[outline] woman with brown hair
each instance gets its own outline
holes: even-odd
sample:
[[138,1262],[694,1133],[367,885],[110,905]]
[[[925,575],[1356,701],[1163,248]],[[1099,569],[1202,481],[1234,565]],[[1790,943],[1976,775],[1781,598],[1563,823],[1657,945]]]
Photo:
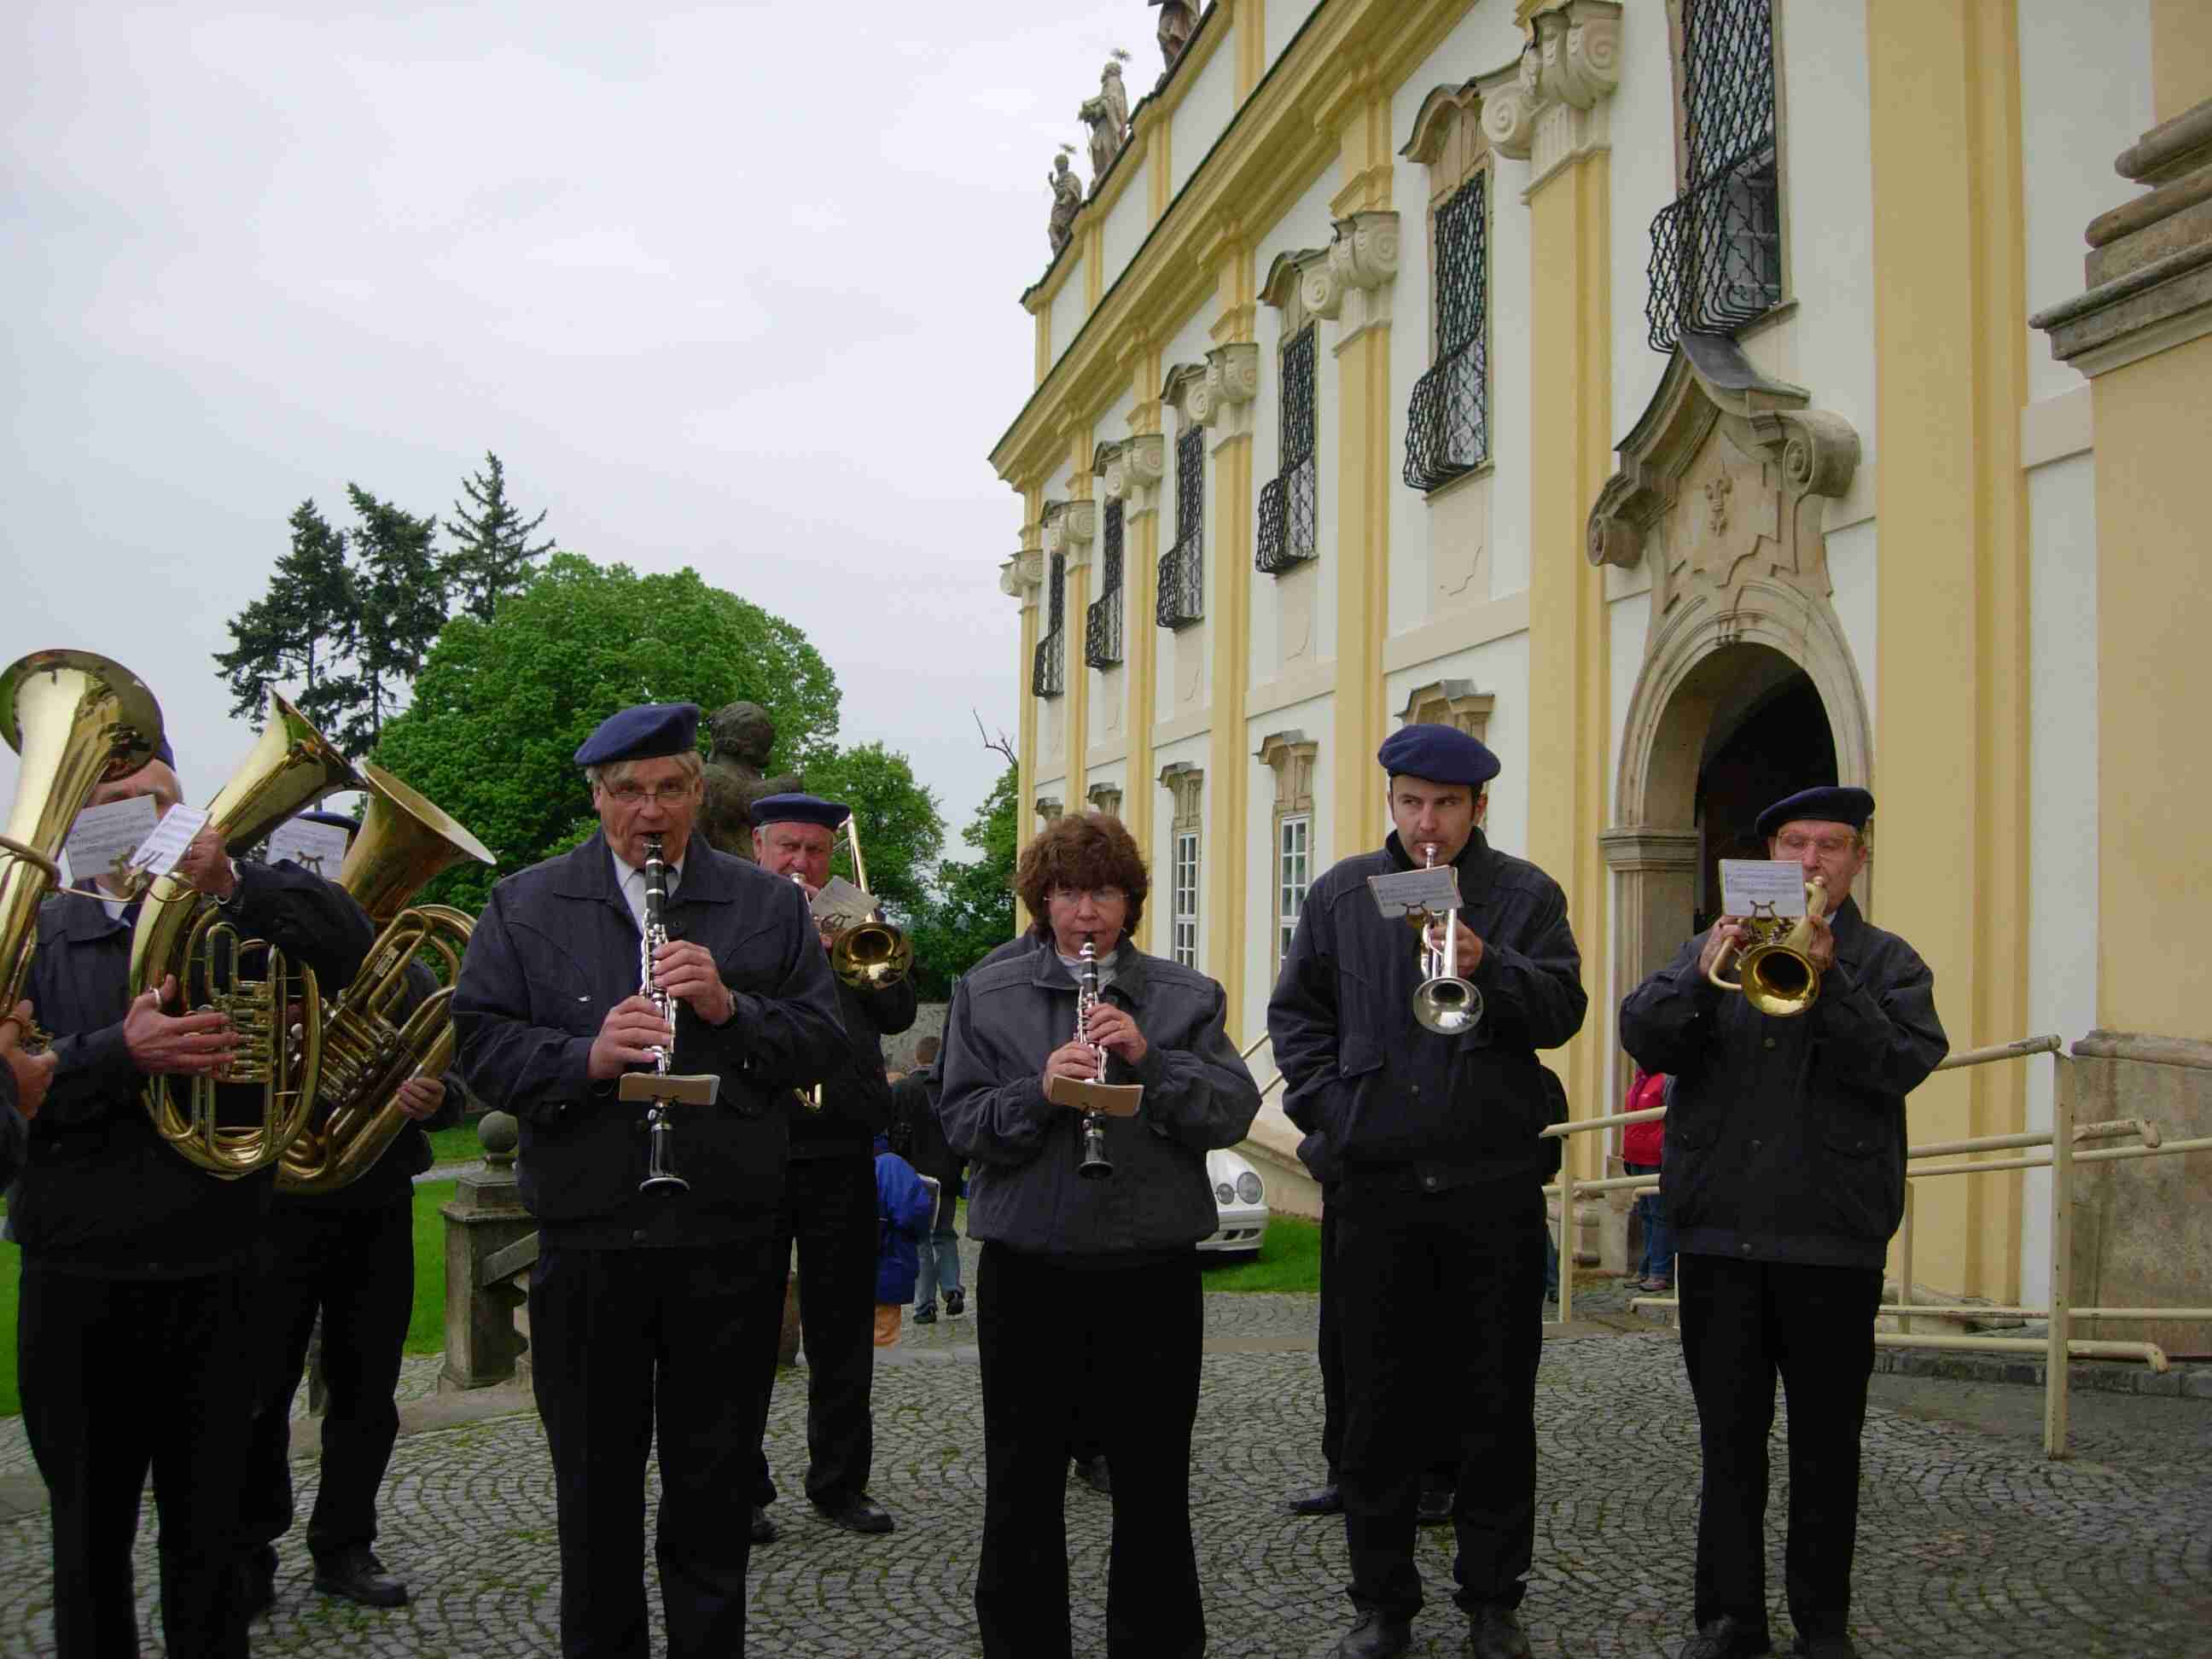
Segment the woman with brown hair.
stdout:
[[[1195,1245],[1218,1224],[1205,1153],[1243,1140],[1261,1103],[1253,1079],[1225,1030],[1225,995],[1219,983],[1133,945],[1149,884],[1140,854],[1118,819],[1091,813],[1056,818],[1020,856],[1015,884],[1035,925],[961,981],[948,1018],[941,1119],[949,1143],[970,1159],[969,1233],[983,1245],[975,1291],[985,1413],[988,1495],[975,1601],[986,1659],[1060,1659],[1072,1651],[1063,1504],[1066,1468],[1081,1417],[1099,1430],[1110,1473],[1115,1523],[1107,1595],[1108,1654],[1117,1659],[1192,1659],[1206,1644],[1188,1505],[1189,1451],[1198,1395],[1202,1318]],[[1105,1121],[1106,1179],[1081,1176],[1082,1115],[1047,1098],[1049,1079],[1096,1079],[1103,1063],[1106,1082],[1143,1085],[1136,1115]],[[1086,1033],[1077,1033],[1078,974],[1085,942],[1093,949],[1102,991]]]

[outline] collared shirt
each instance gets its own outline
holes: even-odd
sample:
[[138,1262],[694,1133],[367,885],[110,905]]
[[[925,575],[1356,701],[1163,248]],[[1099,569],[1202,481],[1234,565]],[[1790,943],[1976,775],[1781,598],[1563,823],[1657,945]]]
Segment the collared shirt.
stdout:
[[[617,882],[631,912],[642,938],[646,925],[646,876],[643,867],[630,866],[614,852],[610,843],[609,850],[615,871]],[[683,861],[679,860],[667,862],[666,895],[672,899],[681,886]]]
[[[1118,949],[1095,957],[1101,994],[1112,982]],[[1082,962],[1080,957],[1060,955],[1055,951],[1060,962],[1079,987],[1082,976]]]

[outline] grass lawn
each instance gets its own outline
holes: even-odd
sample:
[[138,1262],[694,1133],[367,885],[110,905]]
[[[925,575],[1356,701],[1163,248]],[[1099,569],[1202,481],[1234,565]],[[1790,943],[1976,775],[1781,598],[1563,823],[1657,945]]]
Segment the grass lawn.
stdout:
[[432,1146],[434,1168],[480,1160],[484,1155],[474,1121],[433,1133],[428,1137]]
[[1202,1284],[1205,1291],[1319,1294],[1321,1266],[1320,1224],[1303,1218],[1275,1214],[1269,1220],[1256,1258],[1203,1258]]

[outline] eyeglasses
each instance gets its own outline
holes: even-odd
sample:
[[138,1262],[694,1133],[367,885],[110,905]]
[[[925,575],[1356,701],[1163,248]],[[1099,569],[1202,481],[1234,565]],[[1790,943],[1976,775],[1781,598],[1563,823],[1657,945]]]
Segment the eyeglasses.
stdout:
[[1776,844],[1784,853],[1794,858],[1801,858],[1808,848],[1814,848],[1824,858],[1838,856],[1852,849],[1856,844],[1856,838],[1831,836],[1814,838],[1799,835],[1785,835],[1778,838]]
[[1125,902],[1127,896],[1125,890],[1116,885],[1087,890],[1066,887],[1055,887],[1049,890],[1048,896],[1053,902],[1073,906],[1079,905],[1087,897],[1095,905],[1102,908]]
[[648,787],[632,781],[605,787],[604,793],[623,807],[639,806],[649,800],[658,805],[673,805],[690,798],[695,787],[688,782],[679,782]]

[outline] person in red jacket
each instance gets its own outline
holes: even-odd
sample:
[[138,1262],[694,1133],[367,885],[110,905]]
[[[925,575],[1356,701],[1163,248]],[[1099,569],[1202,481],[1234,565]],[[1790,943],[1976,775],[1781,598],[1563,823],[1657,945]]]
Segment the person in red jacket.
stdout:
[[[1658,1190],[1638,1193],[1635,1209],[1642,1229],[1643,1254],[1638,1273],[1641,1288],[1648,1292],[1672,1290],[1675,1248],[1672,1229],[1665,1216]],[[1631,1176],[1657,1174],[1661,1167],[1665,1120],[1655,1119],[1626,1127],[1621,1140],[1625,1171]],[[1622,1106],[1626,1113],[1662,1107],[1669,1079],[1662,1073],[1649,1073],[1638,1066]]]

